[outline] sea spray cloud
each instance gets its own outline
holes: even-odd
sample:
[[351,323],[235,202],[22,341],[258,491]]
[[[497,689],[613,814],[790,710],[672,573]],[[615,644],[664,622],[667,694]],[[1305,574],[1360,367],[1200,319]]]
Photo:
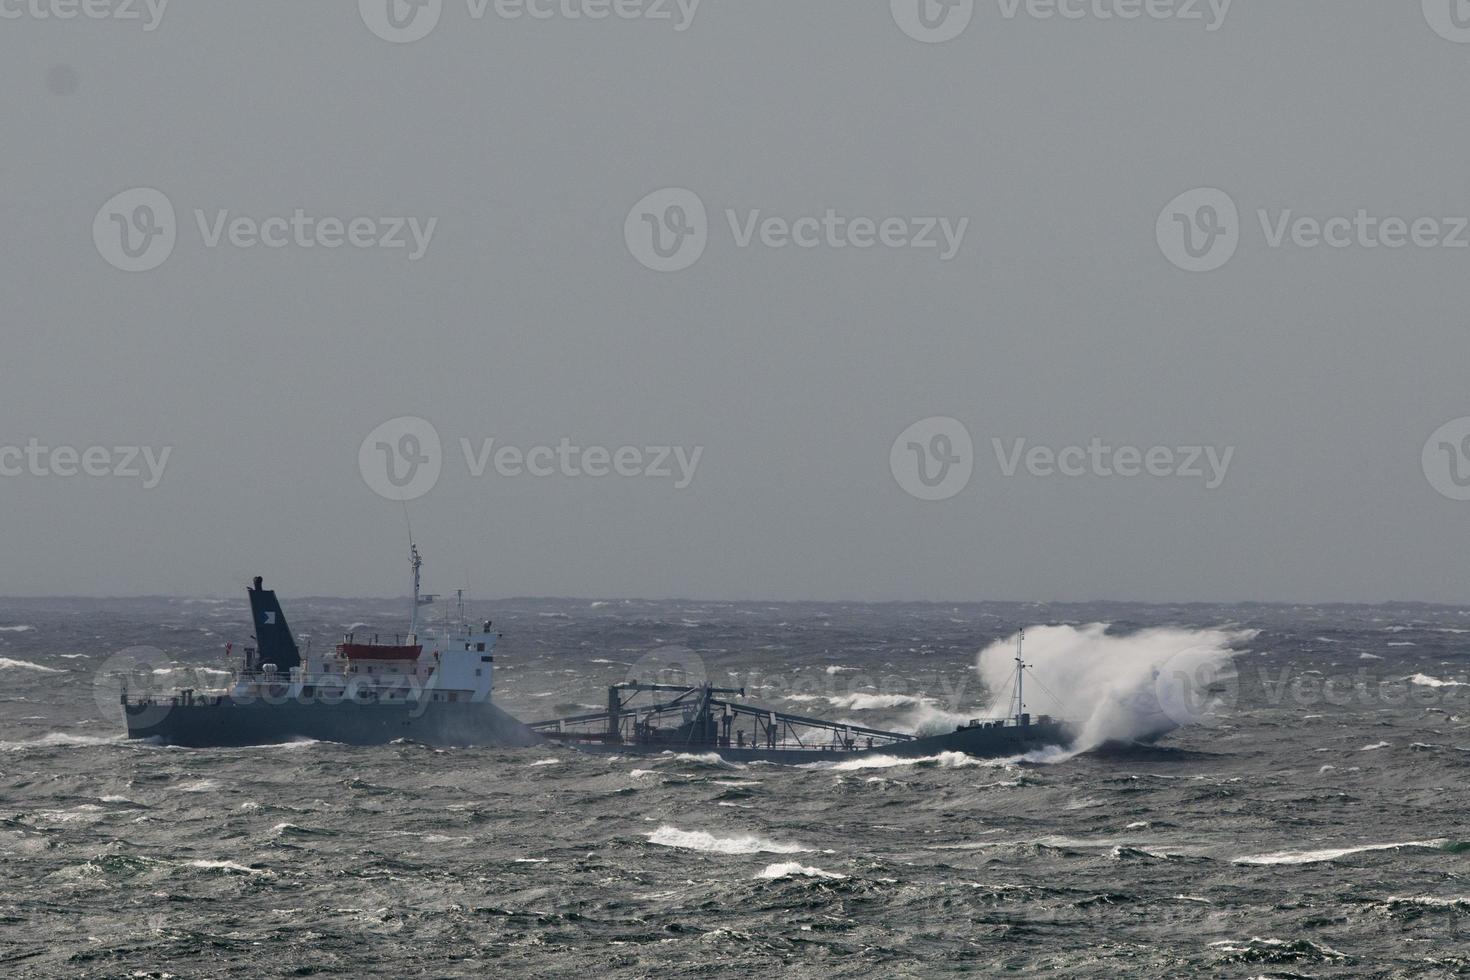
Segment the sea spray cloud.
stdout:
[[[1256,637],[1257,630],[1154,628],[1127,635],[1108,634],[1109,624],[1097,623],[1081,627],[1063,626],[1035,627],[1027,630],[1023,654],[1029,667],[1025,691],[1026,709],[1033,714],[1051,714],[1071,720],[1080,727],[1075,749],[1086,750],[1113,740],[1133,740],[1161,734],[1186,725],[1209,723],[1233,703],[1238,686],[1233,661],[1234,649]],[[994,643],[980,652],[976,667],[993,700],[982,712],[990,718],[1010,714],[1009,698],[1013,697],[1015,636]]]

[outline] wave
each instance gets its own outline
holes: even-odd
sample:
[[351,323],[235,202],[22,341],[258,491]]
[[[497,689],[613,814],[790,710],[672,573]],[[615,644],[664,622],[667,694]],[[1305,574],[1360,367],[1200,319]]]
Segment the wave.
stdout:
[[0,669],[14,669],[29,670],[44,673],[57,674],[65,672],[60,669],[48,667],[27,661],[0,657]]
[[1465,681],[1445,680],[1421,673],[1418,673],[1406,678],[1411,684],[1434,688],[1470,686]]
[[17,625],[13,626],[0,627],[0,633],[7,632],[12,632],[17,633],[35,631],[36,627],[29,625]]
[[923,704],[924,698],[907,695],[893,695],[856,693],[829,697],[828,702],[835,708],[846,710],[881,710]]
[[797,862],[772,863],[756,875],[756,879],[773,880],[798,876],[813,878],[839,880],[846,879],[846,875],[826,871],[820,868],[804,866]]
[[201,860],[186,861],[184,866],[196,869],[236,874],[259,875],[269,876],[271,873],[267,870],[248,867],[233,861],[223,860]]
[[[1240,685],[1234,662],[1238,647],[1260,635],[1258,630],[1147,628],[1127,635],[1110,635],[1108,622],[1082,626],[1041,626],[1027,630],[1025,657],[1039,684],[1026,683],[1027,706],[1033,713],[1059,715],[1078,724],[1077,749],[1092,749],[1111,741],[1128,742],[1161,735],[1183,726],[1209,723],[1234,707]],[[977,715],[999,718],[1013,713],[1015,636],[995,642],[980,652],[976,667],[992,699]]]
[[714,752],[702,753],[674,753],[664,752],[663,756],[670,757],[675,761],[695,764],[720,769],[740,769],[745,767],[731,762]]
[[1433,850],[1457,852],[1464,845],[1445,839],[1365,845],[1353,847],[1294,852],[1286,851],[1234,858],[1231,863],[1239,865],[1299,865],[1331,862],[1346,857],[1362,853],[1404,850]]
[[25,751],[39,748],[115,746],[127,745],[130,741],[121,735],[103,736],[87,736],[53,732],[35,740],[18,742],[0,742],[0,751],[11,752]]
[[952,769],[975,767],[1005,768],[1012,760],[981,759],[959,752],[948,751],[933,756],[917,757],[901,757],[886,755],[866,756],[834,763],[811,763],[798,767],[840,772],[908,766],[922,766]]
[[651,844],[678,849],[732,855],[763,853],[787,854],[809,852],[811,848],[796,844],[779,843],[752,835],[727,838],[720,838],[704,831],[685,831],[670,825],[663,825],[646,836]]

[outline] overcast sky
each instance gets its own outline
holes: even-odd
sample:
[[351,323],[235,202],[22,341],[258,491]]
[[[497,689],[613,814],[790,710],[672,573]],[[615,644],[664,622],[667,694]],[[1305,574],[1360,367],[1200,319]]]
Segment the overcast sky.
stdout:
[[428,585],[477,594],[804,599],[1460,600],[1470,579],[1469,422],[1470,183],[1470,37],[1444,4],[1371,0],[1076,2],[1066,18],[1001,0],[948,10],[936,1],[768,0],[646,0],[537,0],[539,18],[465,0],[386,12],[387,0],[213,2],[90,0],[106,18],[57,19],[67,0],[0,0],[3,346],[0,368],[0,595],[232,594],[257,572],[286,594],[395,595],[405,591],[406,512],[429,562]]

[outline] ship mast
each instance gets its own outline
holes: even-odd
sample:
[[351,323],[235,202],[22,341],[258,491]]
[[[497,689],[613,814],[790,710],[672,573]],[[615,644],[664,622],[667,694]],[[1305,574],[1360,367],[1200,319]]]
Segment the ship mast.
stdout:
[[1024,706],[1023,694],[1024,674],[1025,666],[1023,656],[1024,628],[1018,634],[1015,660],[1016,666],[1015,684],[1016,696],[1016,709],[1015,718],[1017,726],[1021,726],[1023,722]]
[[419,614],[419,609],[422,604],[421,593],[421,570],[423,562],[416,545],[411,543],[411,553],[410,560],[412,569],[413,585],[413,608],[409,630],[410,634],[416,636],[418,632]]

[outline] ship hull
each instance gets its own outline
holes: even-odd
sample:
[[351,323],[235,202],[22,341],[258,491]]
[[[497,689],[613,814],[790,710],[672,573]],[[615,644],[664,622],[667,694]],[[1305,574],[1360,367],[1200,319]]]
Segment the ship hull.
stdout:
[[1070,727],[1054,723],[991,728],[968,728],[940,735],[919,738],[877,747],[848,750],[818,748],[802,749],[729,746],[706,743],[679,743],[672,740],[636,743],[552,739],[586,752],[616,755],[657,755],[667,752],[700,754],[713,753],[727,761],[736,763],[765,762],[787,765],[836,762],[873,757],[927,758],[950,752],[961,753],[977,758],[1008,758],[1049,747],[1069,744],[1074,736]]
[[125,704],[128,737],[190,747],[231,747],[274,744],[307,739],[356,745],[379,745],[401,740],[446,747],[527,747],[543,744],[544,739],[491,702],[365,703],[314,704],[291,701],[276,704],[223,697],[177,704],[161,703]]

